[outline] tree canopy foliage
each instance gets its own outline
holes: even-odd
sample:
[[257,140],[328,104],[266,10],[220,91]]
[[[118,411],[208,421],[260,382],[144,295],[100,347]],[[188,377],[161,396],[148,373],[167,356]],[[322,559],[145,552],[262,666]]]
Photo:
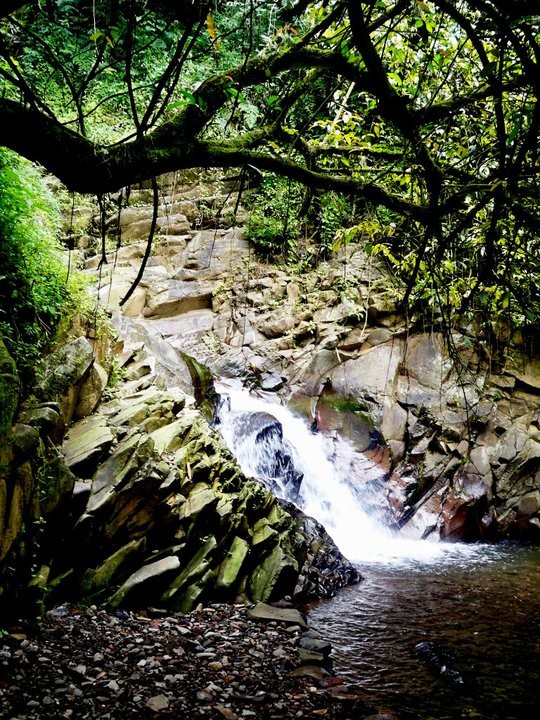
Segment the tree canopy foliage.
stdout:
[[341,234],[342,240],[367,231],[373,251],[384,254],[407,281],[406,297],[436,299],[448,308],[463,311],[482,298],[483,307],[510,313],[524,325],[540,317],[538,286],[540,275],[538,148],[540,121],[540,3],[536,0],[368,0],[217,0],[210,2],[187,0],[8,0],[0,7],[0,143],[45,166],[75,192],[105,193],[167,171],[191,167],[252,167],[281,174],[314,188],[352,196],[368,213],[359,226]]

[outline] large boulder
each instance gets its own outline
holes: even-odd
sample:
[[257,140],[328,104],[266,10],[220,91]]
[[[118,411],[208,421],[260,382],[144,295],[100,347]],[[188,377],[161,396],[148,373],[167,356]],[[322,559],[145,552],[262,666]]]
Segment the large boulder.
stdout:
[[56,350],[56,351],[45,357],[39,380],[34,389],[35,394],[41,401],[54,401],[58,403],[66,426],[71,421],[78,401],[81,384],[86,378],[94,362],[94,349],[86,337],[79,337]]

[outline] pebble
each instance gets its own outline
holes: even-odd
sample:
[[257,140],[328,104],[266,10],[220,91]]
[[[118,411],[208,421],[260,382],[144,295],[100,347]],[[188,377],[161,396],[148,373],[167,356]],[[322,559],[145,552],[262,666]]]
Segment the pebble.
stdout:
[[[162,720],[190,717],[208,720],[282,720],[286,718],[329,718],[333,720],[360,719],[367,716],[353,707],[357,695],[337,677],[334,684],[328,671],[315,667],[304,674],[298,651],[304,628],[271,619],[271,623],[249,619],[243,606],[217,605],[184,615],[167,616],[163,611],[117,612],[113,615],[96,607],[91,612],[72,610],[51,611],[37,628],[21,637],[7,635],[0,638],[0,717],[21,720],[98,720],[123,720],[158,717]],[[325,656],[329,649],[320,641],[312,644]]]

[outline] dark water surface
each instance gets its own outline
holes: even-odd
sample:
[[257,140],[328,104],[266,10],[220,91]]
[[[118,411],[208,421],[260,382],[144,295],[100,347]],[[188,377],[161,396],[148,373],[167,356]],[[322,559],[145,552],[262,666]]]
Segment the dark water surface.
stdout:
[[342,590],[336,598],[318,604],[309,610],[310,624],[332,643],[335,671],[360,690],[363,699],[379,708],[390,708],[407,720],[414,718],[505,720],[540,717],[540,549],[469,546],[463,550],[456,548],[429,562],[402,560],[391,564],[367,563],[359,567],[366,578],[360,585]]

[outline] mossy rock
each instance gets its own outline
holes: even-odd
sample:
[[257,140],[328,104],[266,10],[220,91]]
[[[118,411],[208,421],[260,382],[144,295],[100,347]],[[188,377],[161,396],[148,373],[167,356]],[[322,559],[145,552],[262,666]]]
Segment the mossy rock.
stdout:
[[288,595],[292,595],[298,575],[298,565],[294,558],[287,555],[278,544],[252,573],[248,587],[250,597],[254,602],[278,600]]
[[94,569],[88,569],[84,574],[81,583],[81,589],[84,596],[94,595],[98,592],[102,591],[108,587],[118,573],[133,562],[133,558],[138,556],[146,548],[146,538],[141,538],[138,540],[132,540],[112,554],[98,567]]
[[65,500],[71,499],[76,479],[61,457],[54,457],[41,465],[36,475],[40,500],[40,505],[43,516],[47,517]]
[[228,590],[236,585],[240,577],[240,574],[250,550],[249,545],[246,540],[238,536],[235,536],[226,557],[220,565],[216,588],[224,590]]
[[11,426],[18,406],[19,400],[20,385],[15,363],[8,351],[0,334],[0,435],[5,434]]
[[180,351],[180,355],[184,361],[188,369],[190,375],[197,404],[203,412],[209,422],[213,416],[217,403],[218,397],[214,389],[213,378],[212,374],[208,367],[200,363],[195,358]]

